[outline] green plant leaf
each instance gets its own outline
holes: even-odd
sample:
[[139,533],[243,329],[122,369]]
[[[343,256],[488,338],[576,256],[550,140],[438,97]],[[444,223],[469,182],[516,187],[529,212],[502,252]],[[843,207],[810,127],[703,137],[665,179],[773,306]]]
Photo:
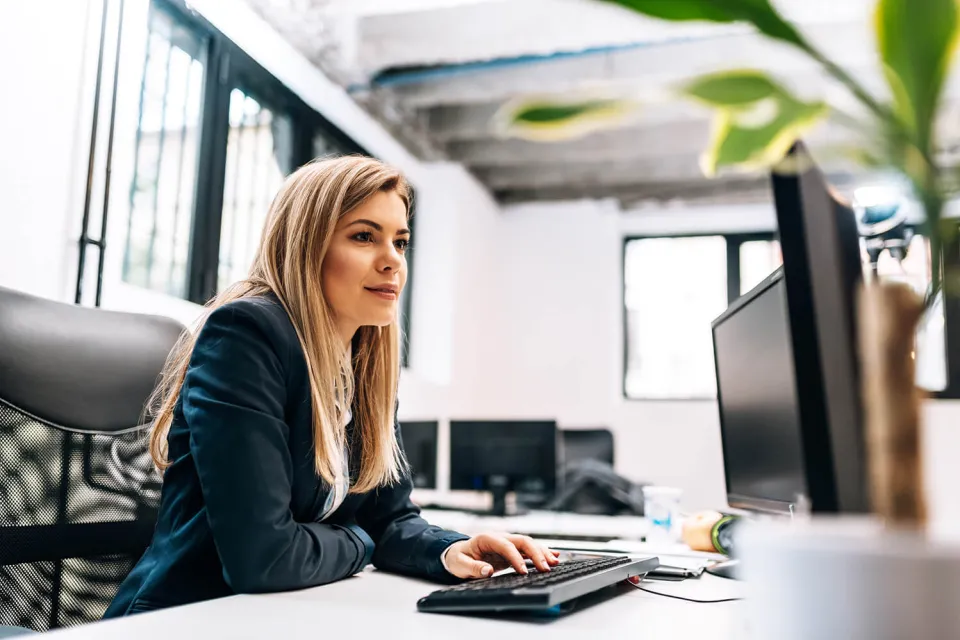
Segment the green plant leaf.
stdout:
[[751,24],[767,36],[806,48],[805,42],[797,30],[782,18],[768,0],[606,0],[651,17],[674,21],[689,21],[694,20],[729,23],[734,22],[746,22]]
[[541,98],[521,98],[505,103],[494,117],[494,125],[501,135],[535,141],[548,142],[576,138],[598,130],[619,126],[638,109],[637,103],[631,99],[611,98],[579,98],[573,97]]
[[597,100],[571,104],[537,104],[524,107],[514,114],[513,119],[515,123],[534,123],[539,124],[556,123],[570,120],[578,117],[587,115],[592,112],[609,108],[616,103],[611,100],[601,101]]
[[681,89],[685,94],[709,105],[724,107],[748,105],[769,97],[777,93],[779,89],[763,72],[751,70],[726,71],[699,77]]
[[728,12],[724,2],[718,2],[714,0],[609,0],[609,1],[626,7],[635,11],[652,17],[675,21],[688,21],[692,20],[722,22],[732,22],[738,19]]
[[707,175],[714,175],[720,167],[731,166],[754,169],[770,167],[782,159],[792,145],[801,135],[827,116],[829,110],[824,102],[805,102],[795,97],[779,84],[761,74],[757,74],[755,89],[765,82],[769,94],[753,102],[741,102],[728,106],[721,106],[717,112],[711,145],[702,157],[702,168]]
[[958,35],[958,9],[956,0],[879,0],[875,17],[879,51],[894,98],[897,114],[908,128],[916,135],[916,142],[925,152],[930,150],[937,108],[945,79],[956,47]]

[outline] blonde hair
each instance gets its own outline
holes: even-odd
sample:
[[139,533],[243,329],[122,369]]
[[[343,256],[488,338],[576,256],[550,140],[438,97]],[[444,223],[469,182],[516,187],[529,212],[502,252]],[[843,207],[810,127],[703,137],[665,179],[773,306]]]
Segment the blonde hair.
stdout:
[[230,301],[273,293],[280,300],[295,328],[306,360],[311,394],[315,467],[319,476],[332,485],[343,473],[347,435],[341,418],[345,407],[352,407],[362,445],[359,471],[350,492],[359,493],[398,482],[405,464],[394,430],[395,408],[399,374],[400,329],[397,320],[385,327],[362,326],[354,340],[353,363],[349,359],[321,286],[321,267],[339,219],[382,190],[397,193],[410,211],[409,188],[401,173],[371,158],[352,156],[315,161],[300,168],[286,179],[272,203],[249,277],[224,290],[209,302],[194,332],[185,332],[169,356],[159,384],[148,404],[153,414],[149,452],[160,470],[168,468],[167,436],[198,333],[211,312]]

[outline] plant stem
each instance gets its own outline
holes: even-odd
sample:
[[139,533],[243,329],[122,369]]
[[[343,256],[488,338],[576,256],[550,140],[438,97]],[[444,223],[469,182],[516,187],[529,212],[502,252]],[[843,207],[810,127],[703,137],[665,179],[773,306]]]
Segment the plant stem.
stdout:
[[880,103],[844,69],[825,56],[805,39],[801,38],[798,47],[809,55],[815,60],[832,76],[850,90],[853,95],[883,122],[889,125],[892,133],[900,137],[919,151],[928,165],[935,167],[936,163],[927,145],[922,143],[917,137],[889,107]]

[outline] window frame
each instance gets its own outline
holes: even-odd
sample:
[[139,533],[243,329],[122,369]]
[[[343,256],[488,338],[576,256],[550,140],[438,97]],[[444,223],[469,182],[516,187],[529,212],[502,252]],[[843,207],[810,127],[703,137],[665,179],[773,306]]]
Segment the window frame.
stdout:
[[[729,304],[737,299],[740,286],[740,245],[752,241],[771,241],[780,238],[775,231],[741,233],[705,232],[666,234],[637,234],[624,236],[621,249],[620,290],[621,295],[622,351],[621,394],[626,401],[637,402],[676,402],[715,401],[715,398],[692,397],[662,398],[649,398],[629,396],[626,386],[629,354],[628,349],[628,312],[626,304],[625,273],[627,244],[635,240],[666,238],[724,237],[727,243],[727,295]],[[944,341],[946,365],[947,385],[944,390],[926,392],[931,399],[946,400],[960,400],[960,319],[960,295],[945,295],[943,303],[944,315]],[[960,234],[956,236],[955,246],[945,246],[943,251],[944,261],[951,260],[955,266],[960,266]],[[909,228],[916,234],[925,237],[922,225],[908,224]]]
[[270,108],[291,119],[295,141],[289,166],[298,167],[313,159],[313,140],[320,135],[328,137],[347,154],[371,155],[367,150],[314,109],[196,12],[188,7],[185,0],[149,0],[154,7],[191,32],[204,44],[204,63],[205,69],[199,139],[198,166],[194,199],[193,223],[187,268],[186,301],[204,305],[217,291],[229,121],[230,94],[235,88],[252,94]]
[[[195,37],[201,44],[204,77],[192,219],[184,300],[202,305],[217,293],[229,125],[230,94],[235,88],[252,95],[269,108],[291,119],[294,141],[290,166],[296,168],[314,159],[315,140],[322,136],[342,155],[375,156],[353,138],[308,104],[188,5],[187,0],[149,0],[153,9],[161,12]],[[408,269],[407,284],[402,309],[401,368],[409,367],[412,306],[414,249],[408,252]],[[410,226],[415,242],[415,198],[412,198]]]
[[750,232],[698,232],[667,234],[631,234],[622,236],[620,271],[621,320],[622,334],[621,391],[623,399],[629,402],[715,402],[717,397],[689,396],[679,396],[670,398],[631,396],[627,389],[627,381],[629,357],[629,343],[628,334],[629,330],[628,311],[626,304],[626,262],[627,248],[630,242],[644,240],[688,238],[722,237],[726,244],[727,294],[728,305],[740,297],[740,278],[741,274],[740,255],[740,248],[745,242],[760,241],[773,241],[778,239],[778,235],[772,231],[754,231]]

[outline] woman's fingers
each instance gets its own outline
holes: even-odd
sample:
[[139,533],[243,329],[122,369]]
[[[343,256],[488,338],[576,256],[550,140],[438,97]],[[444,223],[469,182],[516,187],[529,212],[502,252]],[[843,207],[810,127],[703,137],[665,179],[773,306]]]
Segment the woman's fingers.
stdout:
[[531,538],[527,536],[515,535],[507,537],[516,547],[521,552],[533,561],[534,565],[538,571],[546,572],[550,570],[550,563],[547,558],[547,554],[543,548]]

